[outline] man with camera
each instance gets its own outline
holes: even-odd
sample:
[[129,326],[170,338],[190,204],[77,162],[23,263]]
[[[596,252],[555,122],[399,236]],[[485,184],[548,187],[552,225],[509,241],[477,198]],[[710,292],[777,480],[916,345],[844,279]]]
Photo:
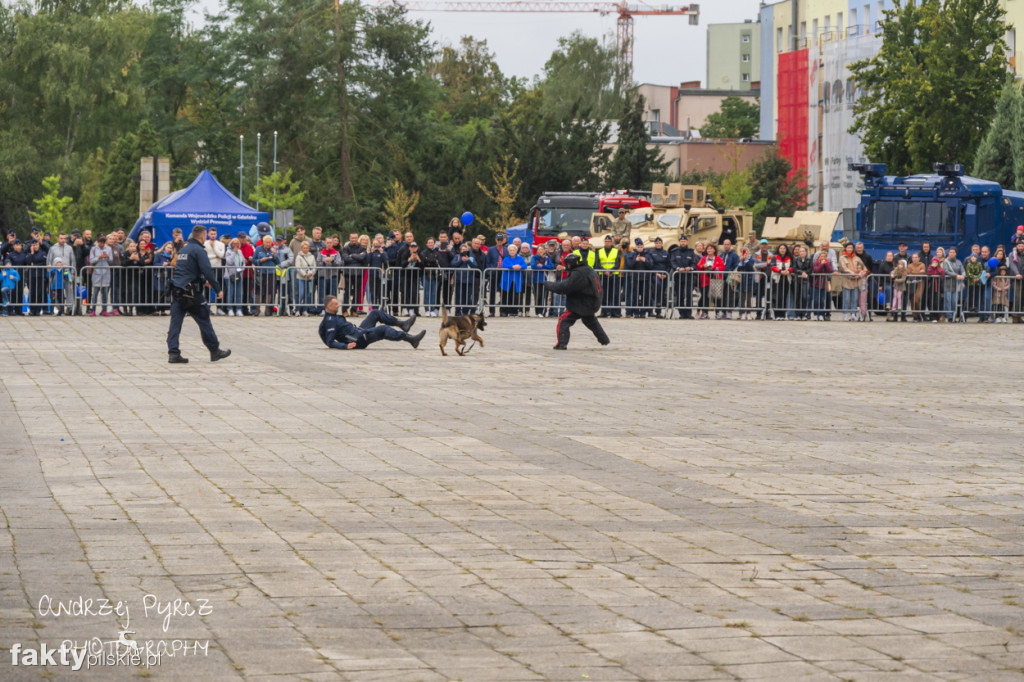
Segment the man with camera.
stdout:
[[327,296],[326,313],[319,327],[319,335],[327,347],[344,350],[363,349],[375,342],[385,339],[393,341],[406,341],[416,349],[426,333],[425,329],[415,336],[408,333],[417,316],[412,316],[403,322],[379,309],[372,310],[358,327],[347,321],[344,316],[338,314],[340,307],[336,296]]
[[182,324],[186,314],[193,318],[199,326],[203,343],[210,352],[211,362],[226,358],[231,354],[231,350],[221,349],[210,319],[210,309],[205,290],[206,285],[212,288],[220,300],[223,294],[211,265],[204,245],[207,235],[206,227],[198,225],[193,228],[190,239],[182,246],[177,256],[177,262],[171,282],[171,317],[167,340],[169,363],[173,364],[189,362],[180,354],[179,339]]

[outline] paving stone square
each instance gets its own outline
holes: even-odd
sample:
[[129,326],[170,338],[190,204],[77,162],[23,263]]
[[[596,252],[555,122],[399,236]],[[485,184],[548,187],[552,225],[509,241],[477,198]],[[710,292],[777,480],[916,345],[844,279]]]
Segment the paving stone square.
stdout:
[[[190,320],[181,340],[189,365],[166,365],[166,316],[128,319],[6,318],[0,324],[0,679],[381,680],[1024,680],[1024,396],[1017,388],[1023,332],[1016,326],[645,320],[606,321],[613,345],[603,348],[578,324],[568,351],[554,351],[554,319],[493,320],[468,357],[442,357],[436,345],[438,320],[418,320],[428,332],[420,349],[383,341],[364,351],[329,351],[316,336],[317,319],[214,319],[229,360],[211,364]],[[70,660],[31,665],[39,648],[58,649],[64,641]],[[86,654],[74,672],[74,652]]]

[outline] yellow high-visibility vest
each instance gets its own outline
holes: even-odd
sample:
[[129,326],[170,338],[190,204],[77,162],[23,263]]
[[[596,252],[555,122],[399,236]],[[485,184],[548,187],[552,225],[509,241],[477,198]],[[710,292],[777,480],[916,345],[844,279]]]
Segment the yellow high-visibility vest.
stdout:
[[581,249],[579,248],[572,252],[579,257],[588,267],[594,268],[597,262],[594,250],[590,249],[586,249],[586,255],[583,254]]
[[619,263],[620,253],[618,249],[613,247],[609,250],[603,248],[599,249],[597,253],[601,268],[604,270],[614,270],[619,269]]

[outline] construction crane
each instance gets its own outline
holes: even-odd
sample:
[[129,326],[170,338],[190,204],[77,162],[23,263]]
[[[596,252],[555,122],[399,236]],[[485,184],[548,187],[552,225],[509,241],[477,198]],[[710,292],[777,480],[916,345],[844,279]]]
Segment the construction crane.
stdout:
[[507,2],[497,1],[472,2],[468,1],[419,0],[381,0],[379,4],[397,4],[409,11],[478,12],[598,13],[602,16],[617,14],[617,44],[620,63],[626,82],[632,82],[634,16],[688,15],[690,25],[697,25],[700,12],[698,3],[681,6],[664,5],[659,8],[639,5],[629,5],[624,2],[551,2],[512,0]]

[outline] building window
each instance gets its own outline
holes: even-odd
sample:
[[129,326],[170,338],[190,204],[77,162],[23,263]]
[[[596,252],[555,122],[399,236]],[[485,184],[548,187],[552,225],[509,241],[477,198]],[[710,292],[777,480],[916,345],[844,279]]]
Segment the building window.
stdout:
[[750,81],[750,74],[746,73],[742,73],[744,74],[741,74],[741,82],[745,83]]
[[836,14],[836,25],[837,37],[841,39],[844,29],[843,16],[844,15],[840,12]]
[[780,53],[784,51],[783,36],[783,31],[782,27],[777,27],[777,51]]
[[660,109],[651,109],[650,112],[651,121],[655,123],[660,123]]
[[744,34],[741,38],[741,42],[746,44],[751,42],[751,36],[748,34]]
[[741,61],[745,63],[751,62],[750,61],[750,55],[748,54],[743,54],[741,57]]
[[849,14],[850,24],[848,33],[854,34],[858,33],[858,20],[857,9],[850,9],[850,16]]

